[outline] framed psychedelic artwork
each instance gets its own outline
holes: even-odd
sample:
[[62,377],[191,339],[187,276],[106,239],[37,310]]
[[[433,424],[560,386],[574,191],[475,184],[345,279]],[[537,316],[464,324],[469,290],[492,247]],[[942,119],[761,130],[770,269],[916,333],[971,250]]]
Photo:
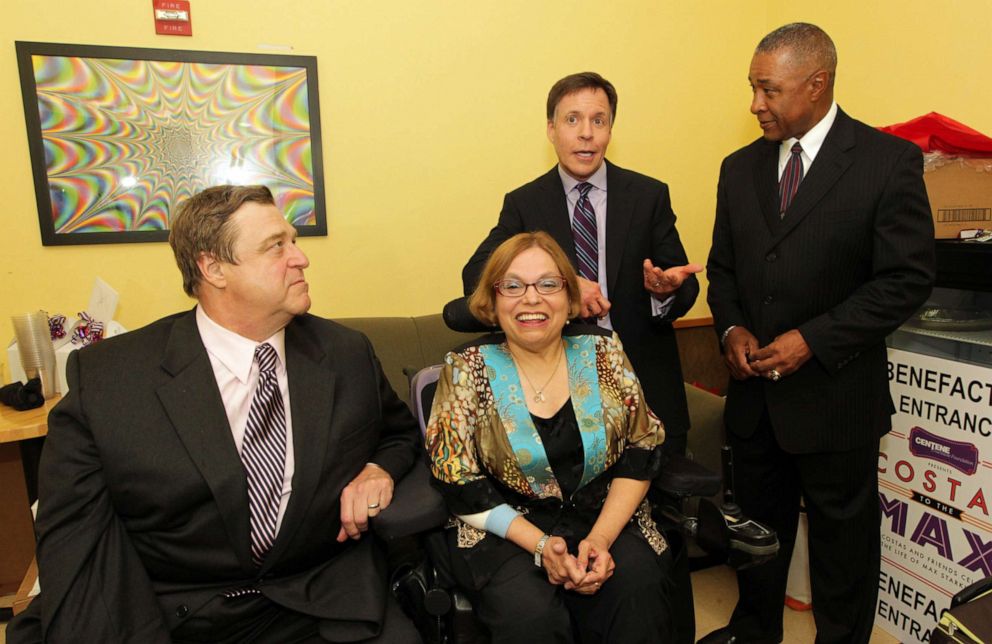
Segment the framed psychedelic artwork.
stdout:
[[129,48],[28,42],[16,42],[16,50],[43,245],[163,241],[168,238],[170,217],[179,202],[213,184],[264,184],[270,188],[281,211],[303,236],[327,235],[316,57]]

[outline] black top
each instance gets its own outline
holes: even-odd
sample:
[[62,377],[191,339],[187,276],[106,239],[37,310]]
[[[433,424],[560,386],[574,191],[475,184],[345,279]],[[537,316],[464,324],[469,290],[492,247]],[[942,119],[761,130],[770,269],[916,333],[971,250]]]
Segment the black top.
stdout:
[[550,465],[565,498],[570,498],[577,488],[581,480],[584,464],[584,450],[574,409],[570,397],[552,417],[544,418],[531,414],[532,419],[541,438]]

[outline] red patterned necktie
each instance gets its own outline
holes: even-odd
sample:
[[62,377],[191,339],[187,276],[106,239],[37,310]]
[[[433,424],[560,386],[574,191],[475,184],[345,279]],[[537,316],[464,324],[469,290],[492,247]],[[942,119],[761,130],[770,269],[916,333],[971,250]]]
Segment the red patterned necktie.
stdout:
[[270,344],[264,343],[256,347],[255,358],[259,366],[259,378],[250,409],[242,446],[241,456],[246,474],[249,500],[251,549],[253,561],[260,565],[274,542],[284,474],[287,432],[284,405],[276,374],[277,353]]
[[780,219],[784,216],[796,193],[799,185],[803,178],[804,174],[802,159],[801,160],[802,147],[798,141],[791,147],[791,154],[782,175],[779,186],[780,206]]

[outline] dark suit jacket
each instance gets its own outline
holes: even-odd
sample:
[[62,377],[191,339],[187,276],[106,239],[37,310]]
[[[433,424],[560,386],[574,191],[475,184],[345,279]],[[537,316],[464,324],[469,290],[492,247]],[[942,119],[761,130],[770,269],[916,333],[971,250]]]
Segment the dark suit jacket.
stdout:
[[339,494],[368,461],[374,461],[398,480],[412,463],[419,434],[414,420],[388,384],[368,340],[359,333],[310,315],[295,318],[286,329],[286,365],[289,378],[295,459],[293,490],[276,542],[260,570],[252,565],[249,547],[249,520],[246,481],[206,350],[199,336],[194,312],[175,315],[72,354],[68,365],[69,393],[52,412],[41,464],[38,559],[42,594],[30,605],[47,641],[169,643],[169,632],[181,627],[186,635],[223,617],[217,595],[225,590],[253,584],[274,603],[326,620],[340,632],[373,635],[382,619],[386,588],[385,570],[371,537],[339,544]]
[[[666,433],[672,436],[683,435],[690,427],[678,351],[671,322],[687,312],[699,293],[698,281],[693,275],[682,284],[668,313],[662,318],[652,317],[650,295],[643,287],[643,260],[650,258],[655,265],[664,268],[687,264],[687,257],[677,233],[667,185],[651,178],[607,163],[607,209],[606,254],[607,283],[612,323],[641,382],[649,407],[665,422]],[[506,195],[498,222],[472,256],[462,271],[463,285],[466,295],[473,291],[488,257],[499,244],[517,233],[541,230],[548,232],[560,245],[576,266],[577,261],[564,189],[556,166],[544,175]]]
[[934,279],[934,245],[932,219],[922,176],[922,154],[917,146],[873,129],[838,110],[837,117],[784,218],[778,217],[778,144],[760,139],[725,158],[721,169],[713,243],[707,267],[708,299],[718,335],[733,324],[748,328],[763,346],[790,329],[799,329],[814,356],[797,371],[776,383],[756,378],[731,382],[726,407],[727,429],[743,437],[752,434],[766,406],[779,444],[788,452],[840,451],[870,444],[889,429],[893,407],[889,393],[884,339],[927,299]]

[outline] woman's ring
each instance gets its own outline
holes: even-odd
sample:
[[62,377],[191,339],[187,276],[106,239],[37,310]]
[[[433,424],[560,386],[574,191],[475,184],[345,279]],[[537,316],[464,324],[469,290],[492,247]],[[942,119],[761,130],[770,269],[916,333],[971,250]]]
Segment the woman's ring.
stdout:
[[771,369],[769,372],[769,377],[773,382],[777,382],[782,377],[780,373],[777,369]]
[[372,510],[373,509],[377,509],[381,506],[380,505],[379,503],[373,503],[368,505],[368,509]]

